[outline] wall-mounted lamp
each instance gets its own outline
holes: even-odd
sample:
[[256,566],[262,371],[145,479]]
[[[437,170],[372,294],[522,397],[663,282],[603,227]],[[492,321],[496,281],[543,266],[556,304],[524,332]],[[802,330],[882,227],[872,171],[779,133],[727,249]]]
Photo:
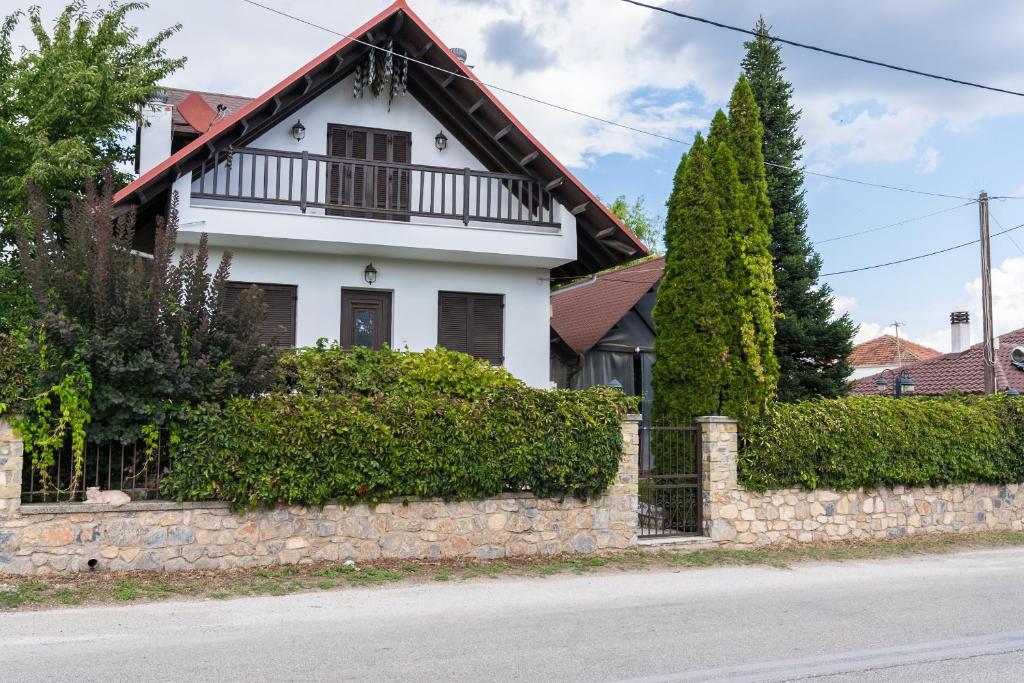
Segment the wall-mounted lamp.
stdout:
[[440,152],[446,149],[447,143],[447,138],[442,131],[438,131],[440,132],[435,136],[435,145]]
[[364,270],[364,278],[368,285],[373,285],[376,281],[378,272],[371,262],[366,267]]
[[300,141],[304,139],[305,135],[306,128],[301,122],[301,120],[297,120],[297,122],[293,126],[291,130],[293,136],[295,140]]

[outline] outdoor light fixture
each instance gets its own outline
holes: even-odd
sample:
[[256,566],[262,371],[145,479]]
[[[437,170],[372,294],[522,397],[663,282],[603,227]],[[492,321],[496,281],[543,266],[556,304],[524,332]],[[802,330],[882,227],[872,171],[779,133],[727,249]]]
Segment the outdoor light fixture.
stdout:
[[619,389],[619,390],[623,389],[623,386],[619,380],[613,378],[611,381],[609,381],[607,386],[614,389]]
[[[892,373],[894,381],[893,386],[893,394],[896,398],[900,398],[905,395],[914,393],[915,389],[915,385],[913,380],[906,369],[901,369],[897,371],[886,371]],[[875,384],[878,395],[886,395],[889,391],[889,385],[883,374],[877,379]]]
[[442,131],[438,131],[440,132],[435,136],[435,145],[440,152],[446,149],[447,143],[447,138]]
[[371,262],[366,267],[364,270],[364,278],[368,285],[373,285],[376,281],[378,272]]
[[298,141],[304,140],[306,130],[300,119],[293,125],[291,130],[294,138]]

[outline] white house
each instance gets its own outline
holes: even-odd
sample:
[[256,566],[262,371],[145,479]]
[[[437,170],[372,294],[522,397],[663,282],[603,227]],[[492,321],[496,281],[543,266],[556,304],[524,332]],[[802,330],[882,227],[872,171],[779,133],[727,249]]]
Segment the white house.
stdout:
[[[118,207],[136,209],[140,249],[176,191],[180,210],[179,243],[194,243],[206,232],[214,258],[225,248],[234,251],[231,277],[239,288],[254,282],[263,288],[268,306],[268,336],[304,346],[324,337],[354,344],[422,350],[439,344],[500,363],[532,386],[549,384],[550,278],[589,274],[643,254],[646,248],[501,104],[454,52],[446,48],[402,0],[383,12],[254,100],[178,92],[151,109],[151,125],[139,130],[139,177],[115,196]],[[371,58],[377,71],[389,59],[392,73],[406,71],[407,94],[373,96],[370,84],[356,97],[355,79],[366,81]]]

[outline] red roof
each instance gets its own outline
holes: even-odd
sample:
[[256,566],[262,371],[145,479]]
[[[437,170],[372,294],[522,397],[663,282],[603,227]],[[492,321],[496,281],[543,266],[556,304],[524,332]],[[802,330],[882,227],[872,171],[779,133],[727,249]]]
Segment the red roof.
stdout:
[[[115,194],[114,203],[118,205],[142,190],[230,129],[331,59],[341,50],[400,11],[446,54],[451,55],[450,50],[411,9],[405,0],[395,0],[394,3],[261,95],[230,115],[214,121],[209,130]],[[483,96],[505,116],[508,120],[564,177],[567,183],[577,187],[614,227],[642,254],[648,253],[646,246],[585,186],[527,130],[461,60],[452,57],[450,64],[475,85]]]
[[566,344],[579,354],[585,354],[604,337],[611,329],[662,277],[664,270],[664,256],[635,263],[630,266],[604,272],[587,281],[553,292],[551,296],[552,312],[551,326]]
[[[909,368],[908,373],[914,383],[914,393],[922,395],[936,395],[955,392],[968,393],[982,393],[984,389],[984,374],[982,344],[976,344],[961,352],[942,355],[913,365]],[[1024,346],[1024,327],[1000,336],[997,354],[996,375],[997,390],[1004,391],[1011,388],[1024,393],[1024,371],[1011,363],[1011,354],[1014,347]],[[891,372],[883,372],[856,380],[852,393],[865,395],[877,393],[876,381],[883,375],[891,385]]]
[[[168,97],[168,104],[173,107],[172,120],[172,128],[176,132],[200,134],[206,131],[212,121],[207,121],[203,127],[193,126],[185,113],[189,108],[188,101],[204,103],[213,113],[213,120],[234,114],[253,101],[254,98],[176,88],[161,88],[162,92],[166,93]],[[223,107],[223,111],[218,116],[218,107]]]
[[882,335],[854,347],[849,359],[852,366],[856,368],[867,367],[910,365],[942,355],[942,352],[905,339],[898,339],[892,335]]

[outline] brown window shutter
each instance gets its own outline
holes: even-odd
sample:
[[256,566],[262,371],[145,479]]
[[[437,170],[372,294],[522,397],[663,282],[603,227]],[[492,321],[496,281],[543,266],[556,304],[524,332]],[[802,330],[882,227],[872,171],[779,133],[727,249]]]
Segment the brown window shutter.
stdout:
[[439,298],[438,344],[450,350],[466,353],[498,365],[503,364],[503,299],[502,295],[441,292]]
[[236,305],[242,292],[252,286],[262,290],[265,309],[265,316],[259,331],[259,340],[269,345],[281,347],[296,346],[296,312],[297,286],[289,285],[228,281],[225,294],[226,304],[229,309]]

